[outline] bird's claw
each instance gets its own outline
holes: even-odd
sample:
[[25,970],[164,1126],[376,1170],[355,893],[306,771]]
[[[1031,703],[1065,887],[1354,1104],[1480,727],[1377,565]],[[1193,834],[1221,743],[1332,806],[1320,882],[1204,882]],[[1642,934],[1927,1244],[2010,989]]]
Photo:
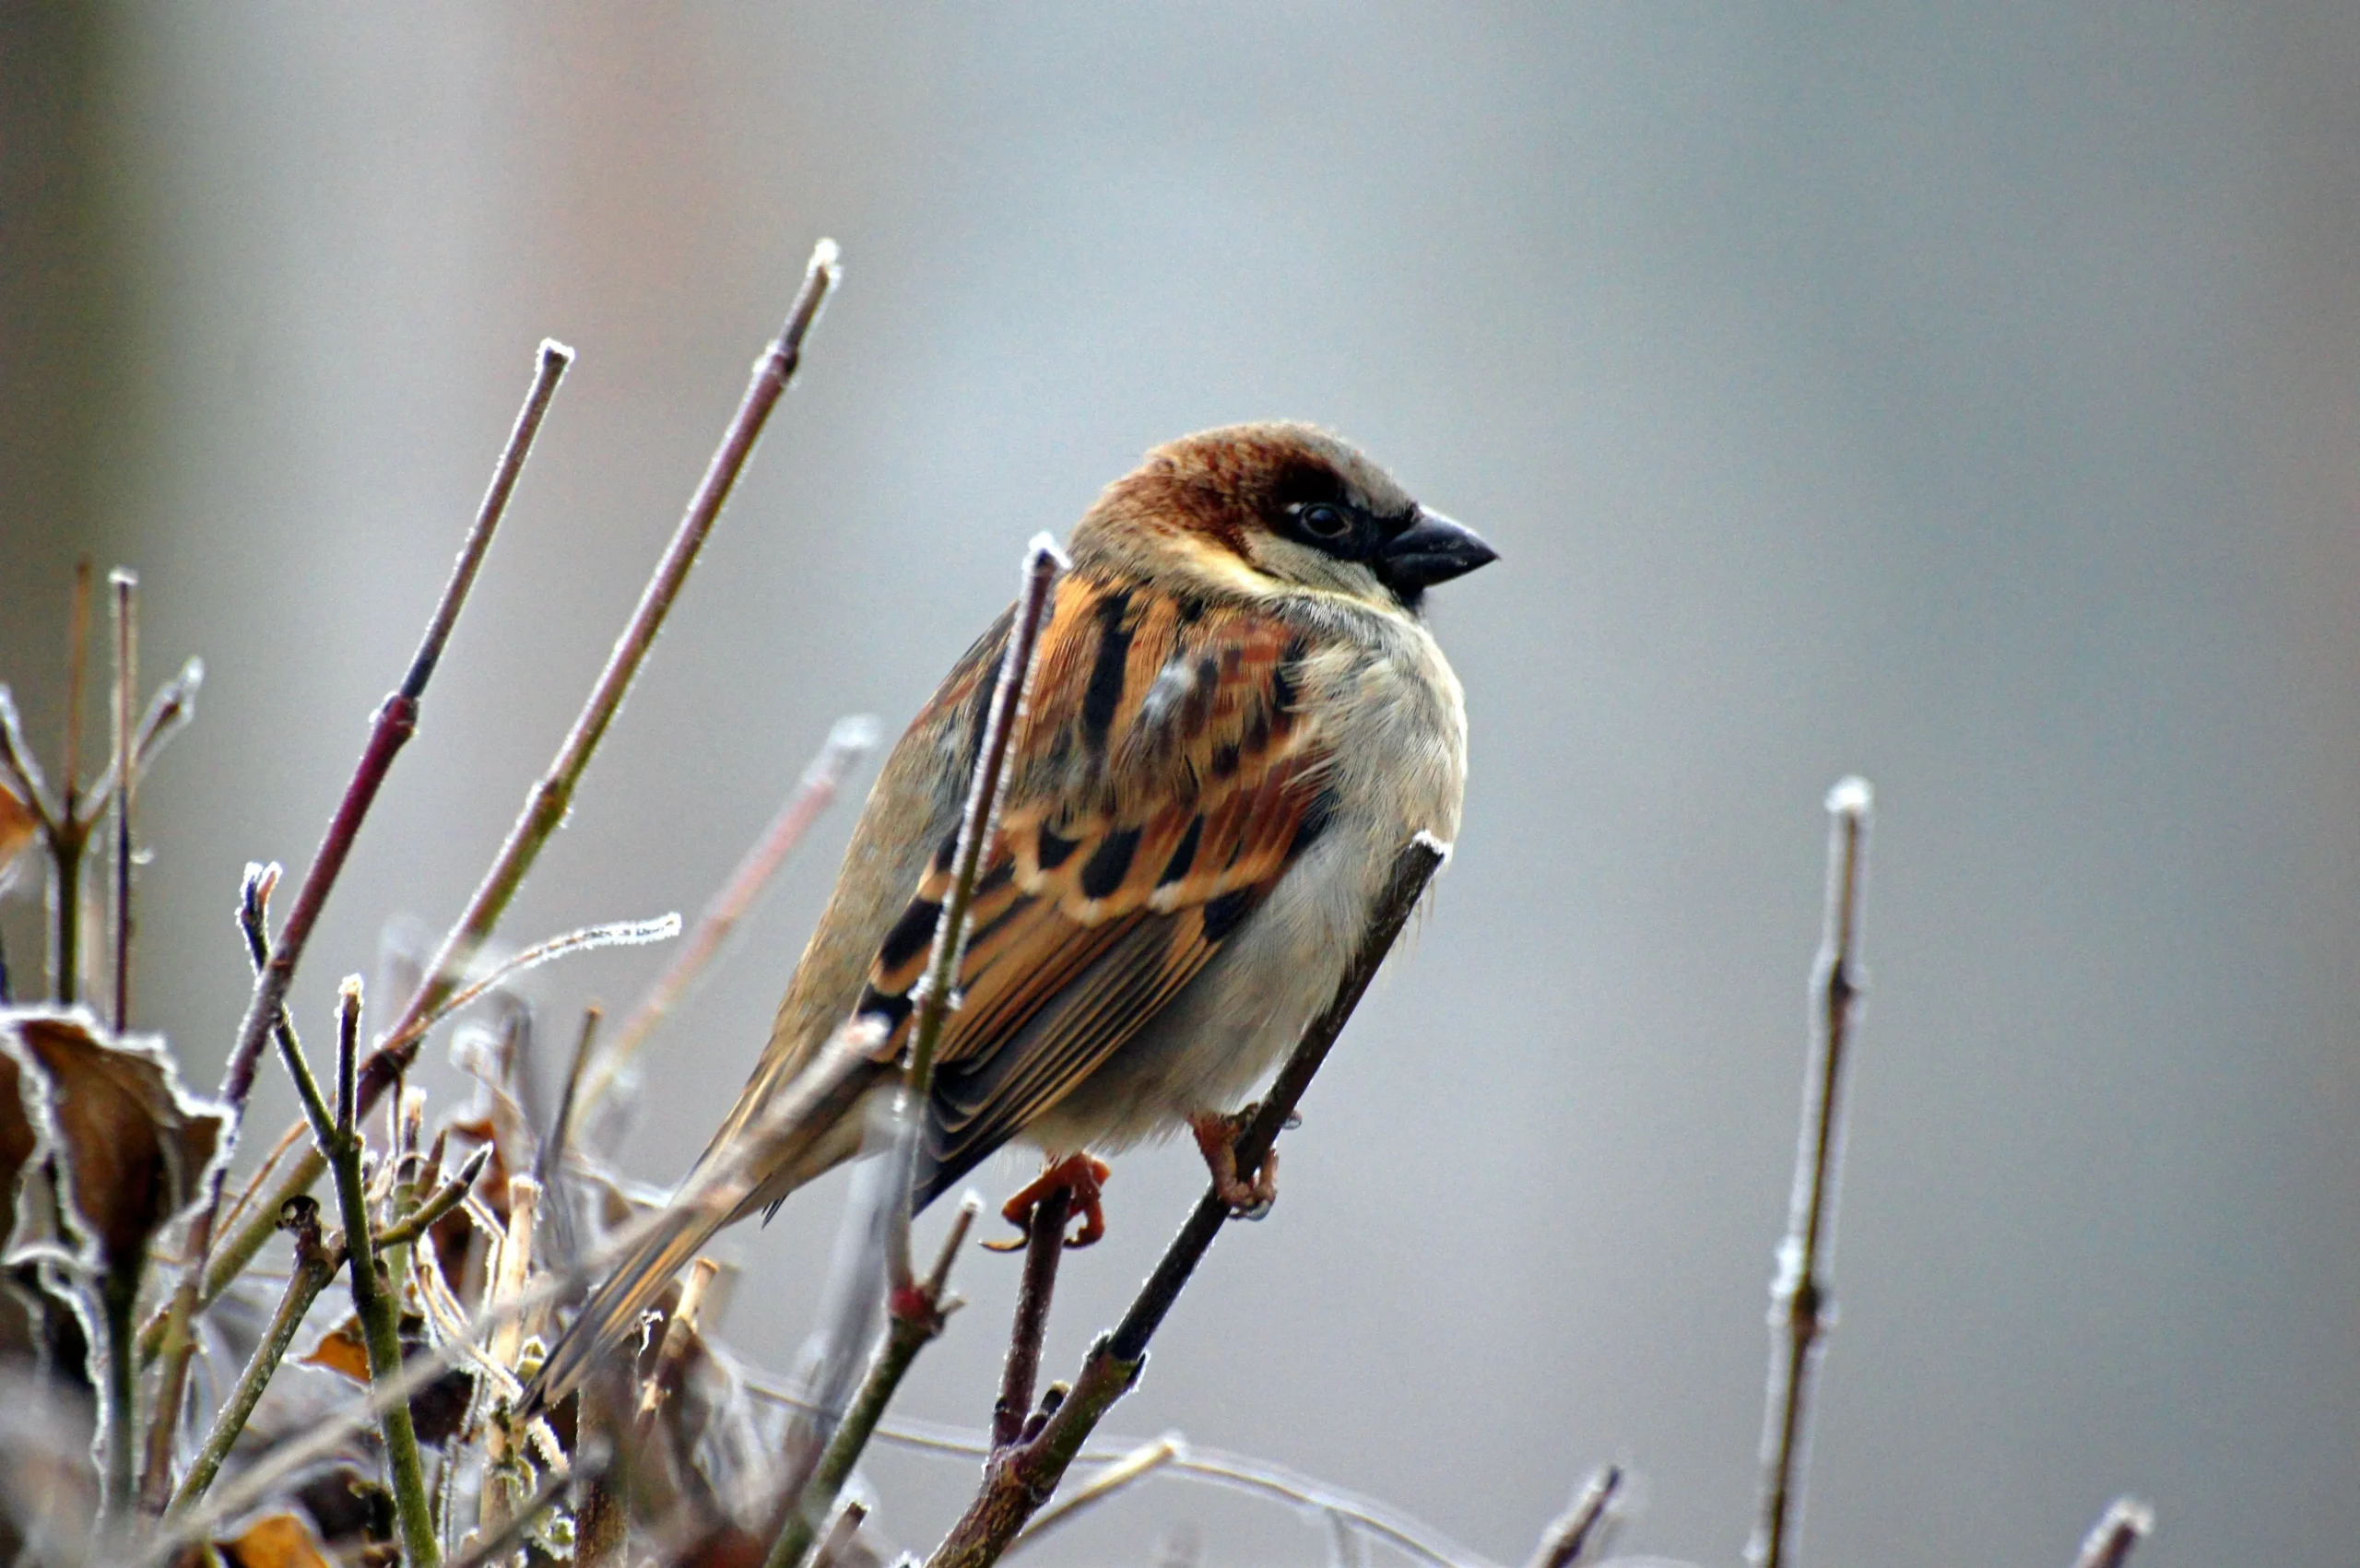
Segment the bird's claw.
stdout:
[[1069,1248],[1086,1247],[1102,1239],[1107,1230],[1101,1198],[1103,1185],[1111,1173],[1107,1164],[1085,1153],[1078,1153],[1050,1163],[1035,1180],[1011,1197],[1002,1208],[1003,1218],[1020,1229],[1020,1236],[981,1244],[989,1250],[1007,1252],[1021,1251],[1028,1245],[1032,1218],[1040,1202],[1055,1191],[1068,1196],[1071,1212],[1080,1216],[1082,1224],[1064,1244]]
[[1257,1221],[1267,1216],[1276,1201],[1277,1150],[1268,1151],[1250,1181],[1238,1173],[1235,1143],[1256,1110],[1251,1106],[1233,1114],[1199,1113],[1189,1118],[1196,1140],[1208,1167],[1216,1195],[1235,1218]]

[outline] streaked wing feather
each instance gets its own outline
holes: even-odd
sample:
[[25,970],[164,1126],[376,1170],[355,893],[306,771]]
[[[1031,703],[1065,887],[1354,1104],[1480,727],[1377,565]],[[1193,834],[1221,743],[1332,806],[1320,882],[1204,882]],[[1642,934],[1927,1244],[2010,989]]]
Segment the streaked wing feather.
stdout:
[[[1008,794],[979,880],[961,974],[961,1000],[940,1040],[930,1132],[938,1189],[1021,1131],[1121,1047],[1205,965],[1317,831],[1324,815],[1320,737],[1298,704],[1304,675],[1303,641],[1284,623],[1242,608],[1189,605],[1079,573],[1063,581],[1041,646],[1030,702],[1014,738]],[[910,994],[923,974],[952,870],[953,844],[946,839],[879,949],[864,1005],[892,1021],[894,1048],[906,1042]]]

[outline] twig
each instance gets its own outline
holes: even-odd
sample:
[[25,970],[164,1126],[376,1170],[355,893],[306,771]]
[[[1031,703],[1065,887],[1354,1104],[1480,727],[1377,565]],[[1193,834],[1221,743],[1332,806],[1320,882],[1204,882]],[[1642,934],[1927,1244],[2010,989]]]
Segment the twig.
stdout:
[[55,824],[47,836],[53,865],[51,908],[53,918],[51,993],[61,1007],[77,1001],[80,985],[80,916],[81,865],[89,823],[79,808],[81,729],[84,714],[83,690],[87,662],[91,570],[88,558],[77,561],[69,620],[67,707],[65,721],[63,767]]
[[1184,1441],[1176,1434],[1168,1434],[1143,1444],[1098,1470],[1072,1491],[1041,1511],[1010,1544],[1009,1551],[1021,1550],[1075,1515],[1177,1460],[1185,1451]]
[[57,815],[56,807],[49,800],[47,785],[25,736],[11,688],[0,684],[0,770],[6,770],[6,780],[44,832],[50,831]]
[[766,1558],[763,1568],[800,1568],[810,1554],[818,1527],[829,1518],[844,1486],[899,1385],[920,1350],[942,1331],[946,1316],[958,1303],[947,1295],[947,1277],[979,1208],[972,1200],[960,1207],[930,1275],[912,1291],[895,1291],[889,1300],[888,1328],[863,1384],[829,1440],[813,1474],[794,1502]]
[[[136,574],[118,567],[111,572],[115,638],[112,777],[124,781],[114,791],[113,985],[113,1021],[118,1034],[128,1029],[131,978],[134,768],[136,736],[133,723],[133,706],[137,679]],[[158,1426],[169,1434],[171,1423],[159,1421]]]
[[678,936],[682,925],[678,913],[671,913],[650,920],[612,922],[576,929],[544,940],[510,956],[447,996],[436,1009],[379,1043],[378,1053],[406,1050],[443,1021],[519,973],[564,956],[607,947],[638,945],[668,940]]
[[[356,1088],[361,983],[351,976],[339,994],[337,1068],[333,1125],[324,1127],[317,1083],[298,1086],[333,1173],[345,1231],[348,1269],[356,1313],[361,1324],[372,1386],[395,1383],[403,1372],[396,1297],[381,1273],[372,1235],[362,1166],[363,1141],[357,1126]],[[389,1401],[378,1414],[407,1568],[437,1568],[441,1555],[407,1397]]]
[[908,1221],[939,1034],[956,997],[957,979],[968,937],[968,916],[984,855],[992,836],[1003,790],[1006,759],[1030,678],[1039,634],[1050,613],[1052,588],[1068,562],[1045,532],[1029,544],[1021,593],[989,706],[954,851],[952,880],[936,922],[927,967],[915,990],[916,1008],[909,1037],[908,1059],[898,1105],[899,1137],[894,1155],[900,1173],[898,1208],[887,1229],[886,1262],[889,1291],[906,1294],[911,1286]]
[[2154,1531],[2154,1513],[2148,1505],[2131,1498],[2122,1496],[2110,1504],[2083,1542],[2076,1561],[2076,1568],[2121,1568],[2135,1547]]
[[343,1248],[326,1244],[320,1230],[317,1204],[306,1197],[289,1205],[290,1213],[281,1218],[281,1227],[294,1232],[296,1261],[278,1307],[192,1461],[188,1473],[171,1498],[168,1514],[182,1514],[206,1492],[242,1432],[317,1297],[343,1261]]
[[1831,1315],[1830,1283],[1825,1275],[1841,1151],[1841,1089],[1852,1016],[1858,991],[1855,969],[1871,792],[1866,780],[1847,776],[1826,797],[1830,824],[1825,914],[1814,984],[1814,1045],[1807,1077],[1788,1229],[1779,1249],[1771,1317],[1773,1345],[1763,1445],[1763,1477],[1760,1512],[1747,1556],[1759,1568],[1783,1568],[1800,1506],[1802,1468],[1807,1448],[1809,1384]]
[[852,1543],[867,1515],[867,1508],[855,1497],[843,1500],[820,1540],[812,1559],[812,1568],[828,1568],[839,1561]]
[[[929,1560],[929,1568],[978,1568],[997,1561],[1038,1508],[1050,1498],[1099,1420],[1134,1384],[1144,1363],[1148,1343],[1232,1211],[1216,1188],[1210,1186],[1115,1330],[1093,1345],[1070,1392],[1038,1433],[987,1465],[983,1489]],[[1447,852],[1422,833],[1398,855],[1385,890],[1375,902],[1358,950],[1328,1005],[1312,1020],[1235,1146],[1239,1170],[1258,1169]]]
[[1611,1511],[1623,1477],[1619,1466],[1607,1465],[1592,1472],[1567,1509],[1545,1529],[1528,1568],[1573,1568],[1597,1555],[1611,1525]]
[[[201,689],[205,667],[200,658],[190,657],[176,675],[155,692],[138,725],[133,751],[132,778],[142,780],[165,748],[194,718],[195,695]],[[122,775],[120,760],[85,796],[84,815],[92,816],[111,805]]]
[[490,1158],[495,1146],[488,1142],[476,1149],[454,1174],[443,1180],[430,1197],[401,1220],[378,1231],[376,1241],[381,1253],[417,1243],[445,1217],[464,1201]]
[[993,1449],[1008,1448],[1018,1441],[1032,1412],[1041,1355],[1071,1202],[1071,1194],[1060,1185],[1044,1194],[1028,1215],[1024,1264],[999,1394],[995,1403],[991,1437]]
[[877,722],[863,715],[839,719],[796,787],[701,914],[698,922],[667,967],[594,1059],[582,1082],[576,1100],[582,1113],[595,1112],[649,1038],[712,961],[781,866],[837,794],[848,771],[878,742]]
[[[525,400],[454,567],[400,685],[377,709],[363,751],[306,873],[268,961],[259,972],[224,1075],[222,1099],[230,1106],[233,1141],[266,1038],[274,1029],[309,936],[397,753],[415,731],[420,701],[490,547],[557,387],[572,360],[572,349],[545,339]],[[192,1272],[202,1277],[201,1302],[209,1303],[244,1268],[272,1232],[276,1216],[288,1199],[308,1191],[325,1165],[315,1149],[298,1157],[299,1180],[289,1178],[213,1257],[211,1243],[220,1193],[218,1180],[191,1232]]]

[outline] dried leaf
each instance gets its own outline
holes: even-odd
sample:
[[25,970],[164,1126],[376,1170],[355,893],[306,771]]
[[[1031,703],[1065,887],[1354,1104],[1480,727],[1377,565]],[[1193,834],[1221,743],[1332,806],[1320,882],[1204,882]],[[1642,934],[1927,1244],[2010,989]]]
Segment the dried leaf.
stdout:
[[77,1261],[111,1268],[134,1266],[143,1257],[149,1240],[197,1197],[205,1171],[220,1148],[226,1118],[216,1107],[182,1089],[174,1063],[159,1039],[110,1038],[87,1011],[53,1012],[27,1009],[0,1017],[0,1044],[27,1070],[19,1079],[19,1102],[60,1170],[62,1208],[85,1244]]
[[0,1051],[0,1242],[13,1232],[19,1178],[37,1144],[36,1128],[28,1115],[19,1087],[19,1068],[15,1057]]
[[362,1328],[357,1316],[348,1316],[343,1322],[325,1333],[311,1351],[299,1358],[301,1364],[315,1366],[337,1373],[360,1385],[368,1385],[370,1375]]
[[217,1542],[226,1561],[242,1568],[330,1568],[326,1549],[308,1520],[297,1513],[286,1512],[268,1515],[254,1521],[236,1537]]

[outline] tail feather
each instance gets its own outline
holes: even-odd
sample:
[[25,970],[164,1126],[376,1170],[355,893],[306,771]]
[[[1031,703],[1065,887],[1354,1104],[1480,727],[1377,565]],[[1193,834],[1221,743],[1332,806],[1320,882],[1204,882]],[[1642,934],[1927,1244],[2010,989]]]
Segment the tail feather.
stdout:
[[860,1149],[863,1127],[859,1103],[890,1070],[839,1037],[792,1081],[765,1095],[758,1114],[733,1116],[734,1131],[709,1149],[667,1208],[642,1221],[646,1227],[613,1262],[573,1321],[553,1346],[524,1398],[526,1414],[561,1398],[586,1380],[595,1363],[632,1329],[674,1278],[720,1229],[758,1209],[768,1208]]

